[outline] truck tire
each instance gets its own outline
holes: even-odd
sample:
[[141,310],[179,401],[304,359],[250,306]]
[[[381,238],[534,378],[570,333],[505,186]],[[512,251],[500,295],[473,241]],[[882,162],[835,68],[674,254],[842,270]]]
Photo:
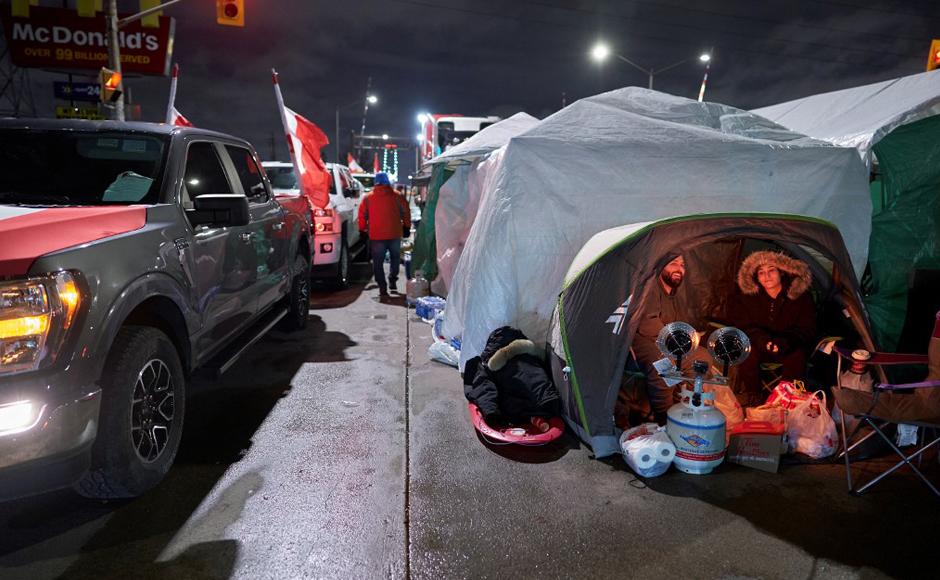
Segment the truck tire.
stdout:
[[307,325],[309,310],[310,270],[310,264],[309,259],[299,253],[295,259],[294,270],[295,274],[293,278],[290,292],[286,297],[288,313],[281,319],[280,326],[282,330],[289,332],[303,330]]
[[185,406],[185,377],[177,350],[167,336],[156,328],[141,326],[125,326],[118,332],[107,358],[101,379],[102,395],[98,433],[92,449],[91,468],[76,485],[76,491],[85,497],[101,499],[127,498],[136,497],[156,486],[168,472],[175,458],[181,439]]
[[340,246],[340,255],[336,267],[336,273],[332,281],[332,286],[336,289],[346,289],[349,285],[349,250],[345,235],[341,237]]

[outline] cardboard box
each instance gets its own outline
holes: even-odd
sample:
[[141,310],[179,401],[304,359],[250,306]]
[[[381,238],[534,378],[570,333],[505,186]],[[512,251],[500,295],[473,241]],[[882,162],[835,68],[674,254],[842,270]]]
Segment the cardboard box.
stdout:
[[786,449],[784,441],[785,428],[784,424],[752,421],[745,421],[732,429],[729,443],[726,454],[727,461],[764,471],[776,473],[778,469],[781,455]]

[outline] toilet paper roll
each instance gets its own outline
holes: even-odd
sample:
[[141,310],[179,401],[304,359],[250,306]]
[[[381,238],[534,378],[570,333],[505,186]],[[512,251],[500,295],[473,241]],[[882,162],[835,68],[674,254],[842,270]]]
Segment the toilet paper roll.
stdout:
[[625,457],[626,461],[631,468],[635,471],[648,469],[654,466],[657,461],[652,449],[644,449],[638,450],[628,449]]
[[655,456],[658,461],[667,462],[671,462],[674,458],[676,453],[676,449],[672,442],[670,441],[657,440],[655,444]]

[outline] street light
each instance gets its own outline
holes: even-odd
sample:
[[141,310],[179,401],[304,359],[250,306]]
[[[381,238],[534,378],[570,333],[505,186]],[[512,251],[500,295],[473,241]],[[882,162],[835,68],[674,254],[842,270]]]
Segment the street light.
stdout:
[[706,87],[708,75],[710,68],[711,54],[711,50],[707,53],[705,53],[700,56],[700,60],[706,64],[704,72],[703,78],[698,97],[698,101],[702,103]]
[[[658,69],[648,69],[641,66],[621,55],[612,51],[609,46],[599,41],[592,49],[590,54],[593,60],[599,63],[604,62],[609,56],[613,56],[634,67],[648,75],[648,89],[653,89],[654,76],[672,69],[686,63],[689,59],[684,59],[668,66]],[[712,55],[704,53],[699,56],[699,61],[709,64]]]
[[606,45],[602,43],[598,43],[592,50],[591,55],[593,59],[599,62],[605,61],[610,54],[610,48]]
[[373,105],[378,102],[378,97],[372,93],[362,98],[356,99],[356,100],[341,106],[336,107],[335,114],[335,141],[336,163],[342,163],[340,156],[340,145],[339,141],[340,129],[340,111],[365,102]]

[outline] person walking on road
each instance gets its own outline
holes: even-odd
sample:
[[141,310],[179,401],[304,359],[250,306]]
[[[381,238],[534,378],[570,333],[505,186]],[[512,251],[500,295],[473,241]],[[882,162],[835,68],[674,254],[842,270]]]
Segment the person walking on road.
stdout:
[[[392,188],[390,180],[386,173],[380,172],[375,175],[373,191],[364,200],[359,209],[358,224],[360,232],[368,235],[372,259],[374,276],[380,292],[380,300],[389,297],[389,291],[398,293],[397,282],[400,266],[401,240],[405,231],[410,232],[411,225],[409,208],[404,198]],[[390,253],[390,266],[387,285],[384,270],[384,262],[386,253]]]

